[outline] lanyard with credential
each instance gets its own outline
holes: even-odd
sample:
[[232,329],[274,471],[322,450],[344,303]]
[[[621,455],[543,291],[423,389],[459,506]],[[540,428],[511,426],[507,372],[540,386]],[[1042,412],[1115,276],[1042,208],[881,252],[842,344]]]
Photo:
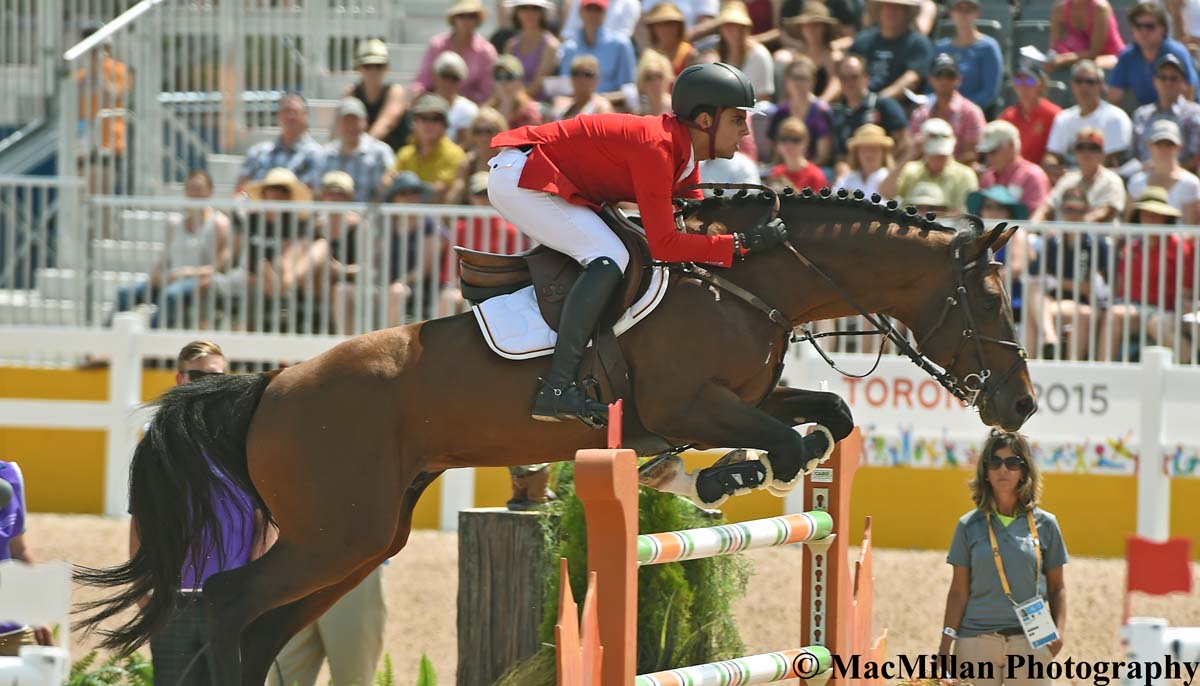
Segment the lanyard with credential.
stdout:
[[[1019,604],[1013,599],[1010,586],[1008,582],[999,550],[997,539],[992,526],[990,513],[987,519],[988,533],[994,560],[1004,593],[1015,607]],[[1042,561],[1039,538],[1031,509],[1026,511],[1029,530],[1032,535],[1036,558],[1035,581],[1035,595],[1040,576],[1040,572]]]

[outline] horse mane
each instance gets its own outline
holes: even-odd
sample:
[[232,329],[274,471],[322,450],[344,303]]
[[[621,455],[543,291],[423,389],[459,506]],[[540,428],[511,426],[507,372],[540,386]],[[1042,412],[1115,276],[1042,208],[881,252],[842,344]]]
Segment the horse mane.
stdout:
[[[867,214],[869,218],[885,225],[894,224],[904,227],[914,227],[923,231],[954,234],[951,245],[965,247],[977,241],[984,229],[982,221],[974,215],[966,214],[949,218],[951,221],[940,221],[932,211],[920,216],[915,205],[902,206],[895,200],[884,201],[878,193],[868,196],[860,190],[851,192],[843,188],[833,192],[828,186],[816,191],[807,187],[798,192],[789,187],[779,193],[780,209],[795,204],[818,206],[822,208],[858,210]],[[771,204],[775,201],[775,191],[763,186],[763,190],[752,193],[744,189],[728,196],[718,189],[713,196],[702,200],[700,210],[726,209],[751,203]]]

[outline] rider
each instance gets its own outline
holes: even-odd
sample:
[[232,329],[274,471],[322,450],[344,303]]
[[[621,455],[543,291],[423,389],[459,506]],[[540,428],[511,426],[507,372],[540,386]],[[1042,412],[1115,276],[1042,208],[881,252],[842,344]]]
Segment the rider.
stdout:
[[608,408],[588,398],[576,382],[583,353],[605,307],[621,279],[630,258],[622,242],[595,212],[604,203],[637,201],[653,259],[665,262],[700,262],[727,267],[735,260],[776,245],[786,238],[786,229],[778,219],[737,234],[710,236],[676,232],[672,200],[676,197],[701,198],[699,190],[683,190],[699,181],[699,161],[732,157],[748,130],[747,119],[756,101],[750,80],[737,68],[720,62],[690,66],[678,76],[672,94],[673,115],[641,116],[622,114],[581,115],[569,120],[508,130],[492,138],[491,147],[502,149],[489,163],[489,197],[494,207],[518,229],[540,243],[575,258],[584,270],[564,301],[550,372],[542,379],[533,404],[532,418],[543,421],[561,421],[577,417],[591,424],[603,423]]

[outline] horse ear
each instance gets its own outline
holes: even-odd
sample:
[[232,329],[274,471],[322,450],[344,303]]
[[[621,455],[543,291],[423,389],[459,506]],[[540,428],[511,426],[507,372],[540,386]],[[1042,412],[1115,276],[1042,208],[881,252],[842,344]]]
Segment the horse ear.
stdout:
[[993,252],[999,252],[1009,241],[1019,228],[1016,224],[1007,227],[1003,221],[992,230],[997,234],[996,238],[991,247]]

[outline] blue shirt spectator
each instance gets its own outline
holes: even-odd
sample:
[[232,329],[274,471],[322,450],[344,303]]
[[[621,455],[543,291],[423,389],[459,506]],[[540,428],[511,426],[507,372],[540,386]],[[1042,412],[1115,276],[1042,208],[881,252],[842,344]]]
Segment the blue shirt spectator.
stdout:
[[999,96],[1003,71],[1003,60],[998,43],[991,36],[983,35],[975,43],[962,47],[954,45],[953,38],[942,39],[935,46],[935,54],[947,53],[955,57],[962,80],[958,92],[983,110],[993,105]]
[[1117,63],[1108,76],[1108,101],[1121,107],[1127,90],[1132,90],[1140,106],[1156,101],[1157,95],[1154,85],[1154,66],[1166,55],[1174,55],[1186,69],[1187,84],[1194,89],[1197,85],[1197,74],[1189,51],[1183,44],[1167,36],[1167,18],[1164,10],[1154,3],[1142,2],[1130,10],[1130,23],[1134,32],[1134,41],[1120,51]]
[[877,12],[877,25],[860,31],[854,38],[850,53],[865,57],[870,90],[881,95],[898,99],[902,97],[904,88],[921,93],[924,86],[924,76],[928,73],[933,55],[933,45],[927,37],[915,29],[912,19],[917,4],[916,0],[876,0]]
[[595,31],[596,41],[589,43],[586,38],[587,34],[587,11],[584,15],[585,28],[563,42],[560,64],[560,75],[569,76],[571,60],[577,55],[588,54],[595,56],[600,64],[598,91],[602,93],[619,91],[622,85],[636,82],[636,59],[632,44],[628,38],[610,31],[602,26]]
[[289,93],[279,99],[277,119],[281,134],[276,140],[257,143],[248,150],[239,173],[236,190],[240,191],[248,182],[260,180],[272,169],[282,167],[289,169],[303,182],[312,189],[319,182],[323,155],[322,148],[308,133],[308,115],[306,101],[299,94]]

